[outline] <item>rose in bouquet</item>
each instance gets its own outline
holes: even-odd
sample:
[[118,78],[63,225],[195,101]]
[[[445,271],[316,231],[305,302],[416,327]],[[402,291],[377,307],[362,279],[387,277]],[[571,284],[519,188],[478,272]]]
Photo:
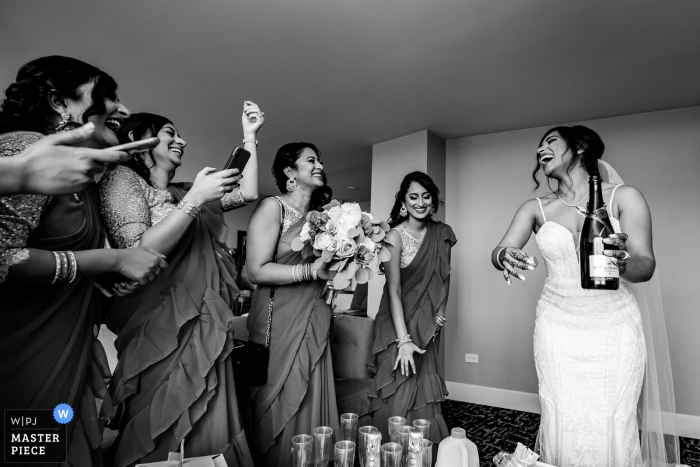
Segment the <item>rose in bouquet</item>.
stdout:
[[347,288],[354,278],[357,283],[363,284],[372,279],[377,272],[379,261],[384,262],[388,261],[391,255],[386,246],[386,234],[390,228],[386,222],[362,211],[357,203],[343,203],[333,200],[320,211],[310,211],[307,215],[306,220],[299,237],[294,239],[291,246],[293,250],[302,252],[303,257],[317,256],[314,267],[318,268],[324,263],[330,263],[330,270],[338,272],[332,281],[327,284],[326,290],[330,289],[327,302],[331,304],[335,291]]

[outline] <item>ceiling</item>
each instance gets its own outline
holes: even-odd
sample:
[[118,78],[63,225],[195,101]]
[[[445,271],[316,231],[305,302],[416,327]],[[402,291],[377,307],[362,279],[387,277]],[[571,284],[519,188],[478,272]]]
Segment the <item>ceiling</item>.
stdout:
[[370,199],[371,145],[425,129],[447,139],[471,135],[700,104],[700,0],[649,1],[645,0],[290,0],[123,0],[107,2],[94,0],[0,0],[0,87],[6,88],[23,62],[48,54],[70,55],[101,67],[118,80],[122,102],[131,110],[159,113],[173,120],[189,145],[177,179],[192,179],[201,166],[222,166],[233,146],[241,144],[240,115],[244,98],[257,102],[268,120],[260,133],[261,191],[267,195],[277,192],[268,171],[277,148],[289,141],[311,141],[321,148],[330,183],[339,199],[361,201]]

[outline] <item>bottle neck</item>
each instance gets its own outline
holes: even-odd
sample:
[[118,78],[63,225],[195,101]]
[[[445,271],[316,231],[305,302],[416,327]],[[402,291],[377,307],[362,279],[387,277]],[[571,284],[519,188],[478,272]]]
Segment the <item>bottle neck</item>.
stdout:
[[591,214],[604,207],[605,205],[603,198],[602,189],[602,182],[599,176],[591,176],[589,179],[589,200],[587,208],[587,213]]

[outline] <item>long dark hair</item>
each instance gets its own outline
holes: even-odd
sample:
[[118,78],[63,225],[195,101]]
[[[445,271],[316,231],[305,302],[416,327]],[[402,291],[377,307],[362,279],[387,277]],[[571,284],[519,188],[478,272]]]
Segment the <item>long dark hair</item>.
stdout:
[[439,198],[440,194],[440,190],[433,181],[431,177],[424,173],[419,171],[409,173],[405,176],[395,197],[395,202],[390,214],[389,225],[393,228],[400,224],[404,220],[400,217],[399,213],[408,191],[413,182],[420,184],[431,196],[433,200],[434,214],[438,211],[439,205],[445,204]]
[[[598,160],[601,159],[605,149],[605,145],[599,135],[594,131],[584,126],[578,125],[570,127],[562,126],[554,127],[547,131],[541,139],[538,148],[541,147],[546,137],[555,131],[559,133],[566,143],[572,154],[572,158],[567,168],[567,174],[577,164],[582,162],[589,175],[598,175]],[[532,177],[536,184],[535,191],[539,188],[540,184],[537,175],[541,168],[539,161],[539,157],[537,154],[536,159],[536,166],[532,173]],[[579,150],[583,152],[580,155]]]
[[[123,122],[117,134],[120,143],[122,144],[131,142],[130,134],[131,132],[135,142],[144,138],[148,135],[152,136],[156,136],[161,129],[167,124],[174,124],[168,119],[159,115],[144,112],[133,114]],[[121,164],[131,169],[144,179],[148,184],[152,186],[150,179],[150,170],[145,161],[140,155],[136,155],[127,161]],[[149,152],[152,156],[152,148]]]
[[[275,157],[272,167],[272,174],[276,180],[276,184],[281,193],[286,194],[287,192],[286,183],[288,178],[284,171],[285,168],[296,168],[296,162],[305,148],[309,148],[315,152],[319,160],[321,159],[321,152],[313,143],[299,142],[293,143],[288,143],[279,148]],[[331,201],[332,195],[332,189],[328,186],[325,171],[321,173],[324,186],[317,189],[312,193],[309,210],[319,210]]]
[[30,61],[21,67],[14,82],[5,91],[5,97],[0,107],[0,133],[15,131],[33,131],[45,134],[50,133],[52,128],[51,117],[56,113],[49,103],[49,93],[54,92],[64,97],[79,99],[78,88],[91,81],[95,83],[91,93],[92,103],[82,116],[83,123],[87,123],[89,117],[106,112],[105,99],[116,100],[117,84],[111,76],[96,67],[74,58],[61,56],[47,56]]

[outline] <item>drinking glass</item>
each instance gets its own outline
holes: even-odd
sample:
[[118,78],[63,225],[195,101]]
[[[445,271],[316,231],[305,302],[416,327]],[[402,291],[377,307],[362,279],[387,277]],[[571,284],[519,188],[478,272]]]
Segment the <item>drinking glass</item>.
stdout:
[[390,442],[382,445],[380,453],[381,459],[381,467],[401,467],[402,449],[398,443]]
[[422,419],[418,419],[414,421],[413,422],[413,426],[417,428],[422,432],[423,438],[424,439],[430,439],[430,430],[431,422],[428,420]]
[[334,467],[353,467],[354,465],[355,452],[356,444],[352,441],[343,440],[335,443]]
[[357,442],[357,435],[358,415],[351,413],[346,413],[341,415],[341,434],[342,440],[352,441],[353,443]]
[[423,440],[422,432],[417,427],[410,427],[409,431],[406,460],[406,466],[417,465],[415,466],[422,467],[422,448],[421,444]]
[[302,434],[293,437],[291,440],[292,467],[313,467],[313,436]]
[[406,467],[408,460],[409,449],[408,451],[409,444],[409,438],[411,430],[418,430],[411,426],[406,425],[398,427],[397,431],[398,437],[398,442],[402,449],[402,460],[401,465]]
[[423,466],[421,467],[432,467],[432,462],[433,456],[432,454],[433,442],[429,440],[424,439],[421,443],[422,450]]
[[330,464],[331,454],[333,447],[333,429],[330,427],[318,427],[313,430],[314,446],[314,463],[315,467],[326,467]]
[[381,444],[381,434],[377,428],[372,426],[365,426],[358,429],[358,444],[357,449],[360,450],[356,453],[359,458],[360,466],[363,467],[369,465],[368,458],[371,450],[375,461],[375,465],[378,466],[379,462],[379,455]]
[[391,442],[398,442],[398,436],[397,431],[398,427],[402,426],[406,424],[406,418],[398,416],[393,416],[388,419],[388,430]]

